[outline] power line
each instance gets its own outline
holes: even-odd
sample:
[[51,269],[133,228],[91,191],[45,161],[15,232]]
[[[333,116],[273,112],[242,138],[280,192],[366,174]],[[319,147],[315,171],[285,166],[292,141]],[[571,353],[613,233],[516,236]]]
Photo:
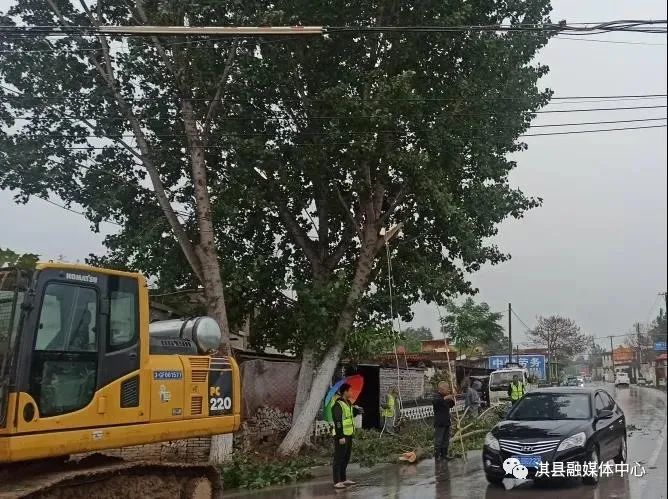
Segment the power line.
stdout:
[[[66,206],[53,201],[47,198],[36,196],[33,197],[46,202],[57,207],[65,210],[72,213],[88,218],[86,214],[70,208]],[[102,223],[106,223],[118,226],[119,228],[124,226],[120,224],[112,221],[104,220],[103,219]]]
[[589,133],[606,132],[614,131],[633,130],[655,128],[666,128],[666,125],[648,125],[650,126],[627,127],[612,128],[606,129],[582,130],[578,131],[556,132],[545,133],[529,134],[521,135],[520,137],[548,136],[579,134]]
[[[554,132],[518,135],[519,138],[542,136],[553,136],[574,134],[597,133],[617,131],[623,131],[644,129],[657,128],[666,128],[667,125],[648,125],[650,126],[627,127],[623,127],[603,129],[583,130],[562,132]],[[315,147],[334,146],[349,147],[358,145],[362,143],[389,144],[396,144],[402,142],[395,140],[393,141],[368,141],[364,142],[360,141],[338,142],[300,143],[294,143],[286,142],[276,143],[275,145],[294,147]],[[77,146],[65,147],[62,149],[71,150],[103,150],[111,148],[124,149],[124,146],[107,145],[109,146]],[[190,150],[195,149],[228,149],[230,146],[191,146],[179,145],[178,148]],[[476,137],[459,137],[465,140],[472,139],[476,139]]]
[[[101,48],[90,48],[72,49],[64,48],[42,49],[30,49],[26,50],[19,48],[0,50],[0,53],[16,53],[20,54],[39,53],[46,53],[69,54],[98,52],[102,53],[105,49]],[[221,47],[194,45],[204,42],[212,42],[216,43],[225,42],[229,42],[231,38],[216,38],[212,37],[204,40],[191,40],[180,42],[163,42],[162,45],[166,47],[173,47],[189,45],[188,49],[207,50],[220,50]],[[280,39],[256,40],[252,43],[254,47],[280,43],[281,42],[297,40],[302,37],[281,37]],[[2,38],[6,40],[25,40],[25,37],[12,38],[6,37]],[[33,39],[38,42],[47,42],[46,39]],[[116,53],[112,45],[112,53]],[[119,49],[118,52],[125,52]]]
[[[639,122],[650,122],[668,120],[667,116],[658,118],[647,118],[624,120],[560,123],[531,125],[527,128],[544,128],[570,126],[580,126],[606,124],[613,124]],[[98,139],[102,140],[107,139],[113,140],[118,139],[134,138],[135,134],[107,135],[88,135],[62,134],[55,132],[39,136],[43,136],[75,139]],[[427,133],[435,130],[429,129],[417,129],[408,131],[402,130],[393,130],[372,129],[361,131],[349,131],[344,133],[351,135],[380,134],[410,135],[416,133]],[[276,134],[269,132],[230,132],[228,133],[220,133],[215,136],[219,137],[274,137]],[[178,139],[186,138],[185,134],[150,134],[148,138],[165,139],[173,138]],[[305,136],[329,136],[332,132],[322,132],[295,132],[296,135]]]
[[[637,332],[628,332],[630,333],[612,335],[596,336],[591,337],[595,340],[604,340],[610,338],[636,337],[637,336]],[[659,336],[667,336],[665,335],[667,334],[663,333],[658,335]]]
[[531,332],[532,330],[521,318],[516,312],[514,309],[510,309],[513,314],[520,322],[526,329],[527,332]]
[[659,121],[668,119],[668,118],[664,117],[659,118],[644,118],[640,119],[620,120],[605,121],[585,122],[564,123],[554,124],[530,125],[529,128],[557,127],[566,126],[580,126],[587,125],[610,124],[626,123],[637,122],[642,122]]
[[[563,104],[575,104],[588,102],[605,102],[630,100],[659,99],[668,97],[667,93],[646,93],[644,94],[583,95],[563,96],[559,95],[550,97],[550,101],[546,105]],[[463,95],[458,97],[417,97],[398,98],[376,97],[366,98],[351,96],[341,96],[341,98],[358,102],[457,102],[472,97]],[[72,97],[62,95],[56,96],[38,96],[18,91],[4,85],[0,84],[0,88],[18,95],[14,98],[23,98],[32,102],[36,100],[45,101],[54,101],[67,100]],[[476,97],[479,102],[512,101],[526,101],[527,98],[511,96],[487,96],[483,98]],[[184,98],[193,102],[205,102],[226,101],[226,99],[203,98],[171,96],[170,99],[179,100]],[[150,97],[132,97],[126,96],[124,100],[135,102],[152,102],[157,99]],[[291,102],[304,103],[304,98],[289,99],[281,96],[280,102]],[[321,102],[329,99],[310,96],[308,102]],[[602,110],[637,109],[633,107],[622,107],[620,108],[602,108]],[[571,103],[565,102],[551,102],[555,101],[571,101],[576,101]]]
[[[634,110],[645,109],[662,109],[668,107],[667,105],[652,105],[650,106],[632,106],[624,107],[592,108],[549,110],[525,111],[529,114],[542,114],[563,113],[586,112]],[[322,115],[318,116],[309,116],[307,120],[333,120],[378,119],[377,115]],[[249,116],[220,117],[220,120],[227,121],[257,120],[270,121],[292,121],[291,117],[265,116],[254,116]],[[437,115],[432,118],[441,120],[455,116],[462,117],[476,117],[503,116],[505,113],[454,113],[450,116]],[[126,118],[121,116],[107,116],[98,118],[91,116],[86,117],[66,116],[59,119],[88,120],[93,120],[98,122],[107,121],[116,121],[121,120],[125,122]],[[12,118],[16,120],[29,120],[40,119],[40,117],[31,116],[27,117],[17,116]]]
[[661,295],[657,295],[652,305],[647,314],[647,317],[645,323],[649,323],[650,317],[655,307],[658,302]]
[[[0,54],[8,54],[13,53],[26,54],[49,53],[67,54],[103,52],[103,48],[92,48],[70,49],[66,48],[44,49],[17,49],[0,50]],[[595,39],[580,37],[573,37],[558,35],[551,40],[564,40],[595,43],[614,44],[645,46],[657,46],[664,47],[668,44],[633,41],[622,41]],[[203,42],[212,42],[229,41],[229,38],[215,38],[211,37],[204,40],[191,40],[184,42],[164,42],[163,46],[169,46],[190,45],[189,50],[219,50],[220,47],[197,45]],[[280,39],[274,40],[256,40],[253,45],[262,45],[295,40],[301,37],[281,37]],[[4,37],[5,40],[25,40],[25,36],[17,36],[15,37]],[[44,41],[51,36],[47,35],[44,39],[36,41]]]
[[656,46],[660,46],[664,47],[668,46],[667,44],[661,43],[653,43],[633,41],[619,41],[603,39],[597,39],[577,37],[573,37],[565,36],[559,34],[551,39],[560,40],[570,40],[575,41],[596,43],[617,44],[633,45]]
[[201,36],[220,35],[234,37],[245,37],[299,35],[304,36],[341,34],[398,33],[402,34],[415,33],[444,33],[499,32],[564,33],[576,35],[588,35],[609,32],[628,32],[662,34],[666,32],[666,20],[615,20],[597,23],[578,23],[568,24],[565,20],[558,23],[531,23],[439,26],[434,25],[398,26],[276,26],[272,27],[256,26],[92,26],[0,26],[0,33],[31,36],[40,35],[51,35],[66,36],[70,35],[89,36],[109,35],[114,36]]

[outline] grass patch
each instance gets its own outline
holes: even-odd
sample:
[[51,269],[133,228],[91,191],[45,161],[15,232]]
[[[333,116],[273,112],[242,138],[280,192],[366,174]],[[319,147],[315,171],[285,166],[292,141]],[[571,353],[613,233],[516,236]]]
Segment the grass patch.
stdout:
[[308,457],[301,457],[282,459],[236,454],[231,460],[220,467],[221,475],[225,489],[245,488],[250,489],[260,489],[275,485],[281,485],[311,478],[310,469],[318,463],[315,459]]
[[[332,438],[324,438],[315,442],[312,446],[304,448],[300,456],[293,458],[279,458],[275,456],[275,444],[262,449],[257,448],[253,454],[235,453],[231,461],[220,467],[221,475],[225,489],[258,489],[295,482],[312,478],[311,469],[317,465],[330,465],[333,452]],[[351,461],[365,467],[369,467],[383,463],[396,463],[401,453],[422,449],[428,456],[433,454],[433,441],[434,429],[431,420],[407,422],[396,435],[382,434],[376,430],[357,430],[354,439]],[[462,422],[462,427],[468,427],[462,433],[479,432],[464,439],[466,451],[482,448],[485,435],[484,431],[492,428],[506,412],[507,408],[503,407],[489,411],[472,423],[471,418]],[[454,439],[450,445],[450,455],[454,457],[461,454],[459,439]],[[456,423],[453,418],[453,435]]]
[[[354,439],[351,461],[365,467],[369,467],[382,463],[397,463],[400,454],[420,448],[428,455],[433,455],[433,442],[434,430],[432,421],[428,419],[423,421],[413,421],[406,423],[397,435],[389,435],[385,432],[381,438],[378,430],[357,430]],[[465,434],[480,430],[480,432],[464,438],[464,442],[466,451],[482,448],[485,436],[485,430],[491,429],[507,411],[507,407],[500,407],[489,411],[474,422],[470,419],[462,421],[462,427],[470,426],[462,432]],[[333,451],[331,439],[323,439],[317,443],[315,449],[311,449],[311,455],[323,459],[330,460]],[[461,447],[458,437],[450,443],[449,453],[452,458],[461,454]],[[453,426],[452,435],[454,435],[456,422],[453,417]]]

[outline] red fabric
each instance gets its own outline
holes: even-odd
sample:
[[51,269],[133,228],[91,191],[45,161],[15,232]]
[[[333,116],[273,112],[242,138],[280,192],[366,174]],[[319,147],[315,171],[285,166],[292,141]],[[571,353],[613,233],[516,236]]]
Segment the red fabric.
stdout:
[[351,386],[350,391],[350,398],[353,403],[355,402],[361,393],[363,388],[364,380],[361,375],[354,375],[346,378],[345,382]]

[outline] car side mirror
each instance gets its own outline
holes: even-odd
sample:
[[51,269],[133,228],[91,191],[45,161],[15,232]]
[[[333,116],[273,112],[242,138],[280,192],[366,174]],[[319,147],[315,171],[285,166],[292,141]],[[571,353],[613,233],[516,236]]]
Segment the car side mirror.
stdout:
[[598,411],[596,419],[599,420],[612,418],[613,414],[613,411],[608,409],[605,409]]

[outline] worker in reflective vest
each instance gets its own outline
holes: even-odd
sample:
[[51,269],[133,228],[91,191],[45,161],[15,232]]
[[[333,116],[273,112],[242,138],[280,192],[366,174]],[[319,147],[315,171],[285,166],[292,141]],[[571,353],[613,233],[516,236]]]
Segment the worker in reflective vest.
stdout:
[[382,408],[382,415],[384,420],[382,428],[390,434],[394,434],[395,430],[397,410],[396,406],[397,398],[397,390],[393,385],[388,391],[385,402]]
[[363,412],[361,408],[354,406],[350,398],[350,385],[344,382],[339,389],[339,398],[332,408],[332,415],[334,427],[332,432],[334,439],[333,478],[335,488],[342,489],[355,484],[355,482],[347,479],[346,472],[348,464],[350,460],[353,436],[355,432],[355,424],[354,419],[356,415]]
[[515,404],[525,394],[525,390],[524,383],[520,381],[518,375],[514,375],[511,383],[508,390],[508,394],[511,400],[512,404]]

